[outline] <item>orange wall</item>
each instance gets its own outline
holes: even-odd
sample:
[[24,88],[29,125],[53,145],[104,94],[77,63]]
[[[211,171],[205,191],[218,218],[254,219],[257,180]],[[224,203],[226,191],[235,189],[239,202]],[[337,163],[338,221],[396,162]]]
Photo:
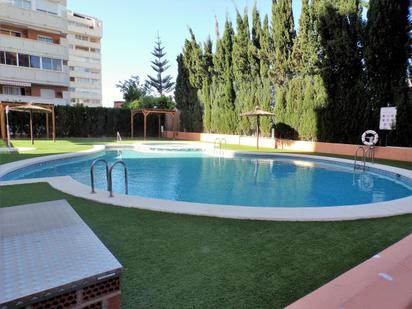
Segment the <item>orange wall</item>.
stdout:
[[[305,141],[300,141],[276,139],[276,148],[280,149],[296,151],[316,152],[321,153],[345,155],[354,156],[356,150],[359,145],[348,144],[328,143]],[[201,133],[184,132],[176,132],[176,139],[183,140],[210,142],[214,142],[216,138],[225,138],[228,144],[244,145],[251,146],[256,146],[256,137],[247,136]],[[412,162],[412,148],[408,147],[378,147],[375,147],[375,157],[377,158],[403,161]],[[275,140],[268,138],[259,138],[259,147],[275,148]],[[165,131],[164,134],[166,138],[173,138],[173,131]]]

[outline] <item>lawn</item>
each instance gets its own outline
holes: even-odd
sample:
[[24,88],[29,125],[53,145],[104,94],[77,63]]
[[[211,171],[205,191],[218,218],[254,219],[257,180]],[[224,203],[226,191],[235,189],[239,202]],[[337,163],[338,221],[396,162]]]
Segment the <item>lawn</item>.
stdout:
[[[36,157],[47,155],[80,151],[89,149],[96,144],[106,144],[115,143],[117,139],[109,138],[95,138],[91,139],[87,138],[70,138],[72,139],[57,140],[54,142],[50,140],[36,140],[33,146],[30,140],[24,139],[13,140],[12,143],[14,147],[33,147],[36,149],[21,152],[19,153],[0,153],[0,163],[2,164],[14,161]],[[136,139],[132,140],[125,140],[121,143],[133,143],[139,141]]]
[[163,308],[281,308],[291,303],[412,232],[412,215],[408,215],[379,219],[339,222],[272,222],[222,219],[160,213],[143,210],[105,205],[70,196],[55,190],[45,183],[0,187],[1,207],[65,198],[124,266],[122,293],[123,308],[137,308],[142,307]]

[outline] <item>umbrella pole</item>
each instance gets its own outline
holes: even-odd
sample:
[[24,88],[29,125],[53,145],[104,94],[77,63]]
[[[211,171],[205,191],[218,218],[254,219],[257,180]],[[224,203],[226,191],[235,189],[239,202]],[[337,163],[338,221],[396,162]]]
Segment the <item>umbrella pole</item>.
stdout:
[[34,144],[33,135],[33,130],[32,115],[32,111],[30,111],[30,130],[31,142],[32,146]]
[[257,137],[257,149],[259,149],[259,138],[260,122],[260,118],[258,114],[257,119],[257,133],[256,131]]

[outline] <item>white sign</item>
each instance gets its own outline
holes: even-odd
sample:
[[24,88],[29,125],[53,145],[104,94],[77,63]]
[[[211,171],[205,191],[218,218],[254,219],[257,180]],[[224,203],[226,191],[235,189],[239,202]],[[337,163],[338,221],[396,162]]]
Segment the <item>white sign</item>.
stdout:
[[396,114],[397,112],[396,107],[382,107],[380,111],[380,120],[379,129],[382,130],[392,130],[395,128],[396,122]]

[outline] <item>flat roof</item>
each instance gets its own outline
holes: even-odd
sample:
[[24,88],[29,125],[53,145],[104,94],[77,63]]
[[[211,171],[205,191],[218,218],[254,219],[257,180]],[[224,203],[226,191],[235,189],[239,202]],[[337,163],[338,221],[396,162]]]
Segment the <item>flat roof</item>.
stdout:
[[73,209],[65,200],[54,201],[10,207],[0,208],[0,279],[0,304],[10,304],[14,301],[19,300],[30,301],[33,297],[40,298],[55,293],[61,293],[82,285],[86,282],[103,280],[119,274],[122,266]]

